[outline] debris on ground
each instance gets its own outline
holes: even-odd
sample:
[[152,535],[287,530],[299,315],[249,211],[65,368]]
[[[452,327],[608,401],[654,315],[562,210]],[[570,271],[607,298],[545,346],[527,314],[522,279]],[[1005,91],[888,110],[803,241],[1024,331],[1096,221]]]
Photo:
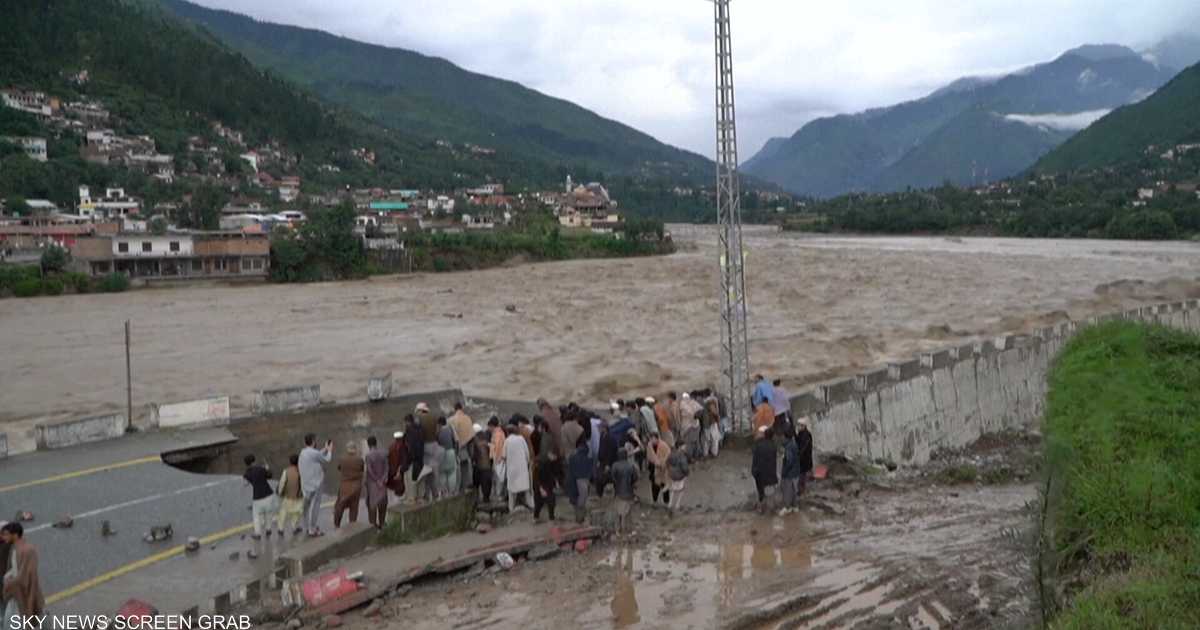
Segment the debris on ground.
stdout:
[[101,536],[104,537],[112,536],[116,534],[116,531],[112,529],[110,522],[111,521],[105,520],[101,522]]
[[515,564],[515,562],[511,555],[505,552],[499,552],[495,557],[497,564],[504,570],[510,570]]
[[173,525],[167,524],[168,525],[152,526],[150,530],[143,536],[143,540],[152,543],[167,540],[173,537]]
[[64,517],[53,523],[52,527],[56,528],[65,529],[73,527],[74,522],[72,516],[64,516]]
[[192,536],[187,539],[185,546],[185,550],[189,552],[194,552],[200,549],[200,542],[198,538]]
[[33,513],[26,511],[17,511],[14,517],[14,522],[29,522],[34,520],[34,516]]
[[531,561],[541,561],[552,557],[559,554],[561,550],[557,545],[547,543],[535,547],[528,552],[526,557]]

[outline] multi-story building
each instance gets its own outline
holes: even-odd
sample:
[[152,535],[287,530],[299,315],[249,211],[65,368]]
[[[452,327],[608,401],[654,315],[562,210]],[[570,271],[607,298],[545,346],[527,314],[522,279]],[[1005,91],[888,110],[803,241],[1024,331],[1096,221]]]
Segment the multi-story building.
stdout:
[[80,201],[77,214],[84,217],[109,219],[116,218],[123,218],[140,212],[141,203],[138,199],[128,196],[122,188],[107,188],[103,197],[94,198],[90,194],[90,188],[82,184],[79,188]]
[[74,258],[87,273],[98,276],[114,272],[122,273],[134,278],[157,279],[198,279],[254,277],[265,277],[269,271],[270,243],[266,234],[235,231],[218,231],[214,232],[172,232],[164,234],[126,233],[77,239],[71,249]]
[[0,100],[5,106],[39,116],[50,117],[58,107],[58,99],[47,96],[44,92],[26,91],[15,89],[0,90]]

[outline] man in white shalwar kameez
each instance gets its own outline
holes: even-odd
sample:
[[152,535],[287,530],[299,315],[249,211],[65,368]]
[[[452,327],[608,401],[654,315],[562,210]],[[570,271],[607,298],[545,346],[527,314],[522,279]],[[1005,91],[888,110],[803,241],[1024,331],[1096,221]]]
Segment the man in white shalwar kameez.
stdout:
[[519,503],[532,510],[531,481],[530,467],[531,459],[527,441],[517,430],[508,434],[504,443],[504,458],[506,470],[506,481],[509,499],[509,514],[513,513],[519,494]]

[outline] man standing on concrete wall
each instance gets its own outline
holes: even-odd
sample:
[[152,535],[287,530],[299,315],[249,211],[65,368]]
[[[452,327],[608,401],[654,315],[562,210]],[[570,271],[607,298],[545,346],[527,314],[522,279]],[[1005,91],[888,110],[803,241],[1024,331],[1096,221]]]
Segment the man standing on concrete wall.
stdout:
[[456,402],[454,414],[449,418],[448,423],[453,430],[457,448],[457,459],[459,468],[458,472],[459,484],[458,490],[465,491],[472,487],[471,445],[476,432],[473,429],[474,423],[471,417],[465,413],[462,402]]
[[417,423],[420,425],[423,439],[423,461],[425,466],[431,468],[431,474],[419,476],[417,480],[417,498],[432,501],[436,499],[437,492],[441,485],[440,464],[442,460],[442,450],[437,441],[439,429],[437,419],[431,412],[426,403],[421,402],[416,405],[415,411]]
[[330,462],[332,457],[332,440],[327,440],[322,450],[315,449],[316,438],[315,434],[310,433],[304,436],[305,447],[301,452],[299,458],[299,465],[304,503],[304,523],[307,534],[312,537],[324,535],[318,527],[324,477],[324,464]]
[[776,415],[774,430],[781,435],[785,424],[790,429],[794,429],[792,425],[790,409],[790,399],[787,391],[783,388],[781,379],[775,379],[772,384],[772,390],[770,403]]
[[752,394],[752,406],[757,408],[761,403],[770,403],[773,396],[773,389],[771,383],[766,380],[762,374],[757,374],[755,377],[756,384]]
[[389,463],[387,453],[377,448],[377,441],[375,436],[369,436],[367,440],[368,452],[365,458],[366,494],[366,502],[368,522],[379,530],[383,529],[387,512],[388,498]]

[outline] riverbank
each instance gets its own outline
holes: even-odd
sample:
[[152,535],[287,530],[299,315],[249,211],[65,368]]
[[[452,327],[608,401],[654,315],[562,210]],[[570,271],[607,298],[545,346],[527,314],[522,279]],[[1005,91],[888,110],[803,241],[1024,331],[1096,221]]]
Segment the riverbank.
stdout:
[[1200,426],[1196,423],[1200,402],[1200,337],[1160,327],[1122,322],[1086,329],[1070,342],[1051,373],[1045,427],[1047,440],[1046,457],[1050,482],[1043,555],[1043,600],[1049,610],[1062,606],[1050,625],[1056,629],[1141,628],[1191,628],[1200,616],[1200,591],[1197,587],[1196,568],[1200,560]]

